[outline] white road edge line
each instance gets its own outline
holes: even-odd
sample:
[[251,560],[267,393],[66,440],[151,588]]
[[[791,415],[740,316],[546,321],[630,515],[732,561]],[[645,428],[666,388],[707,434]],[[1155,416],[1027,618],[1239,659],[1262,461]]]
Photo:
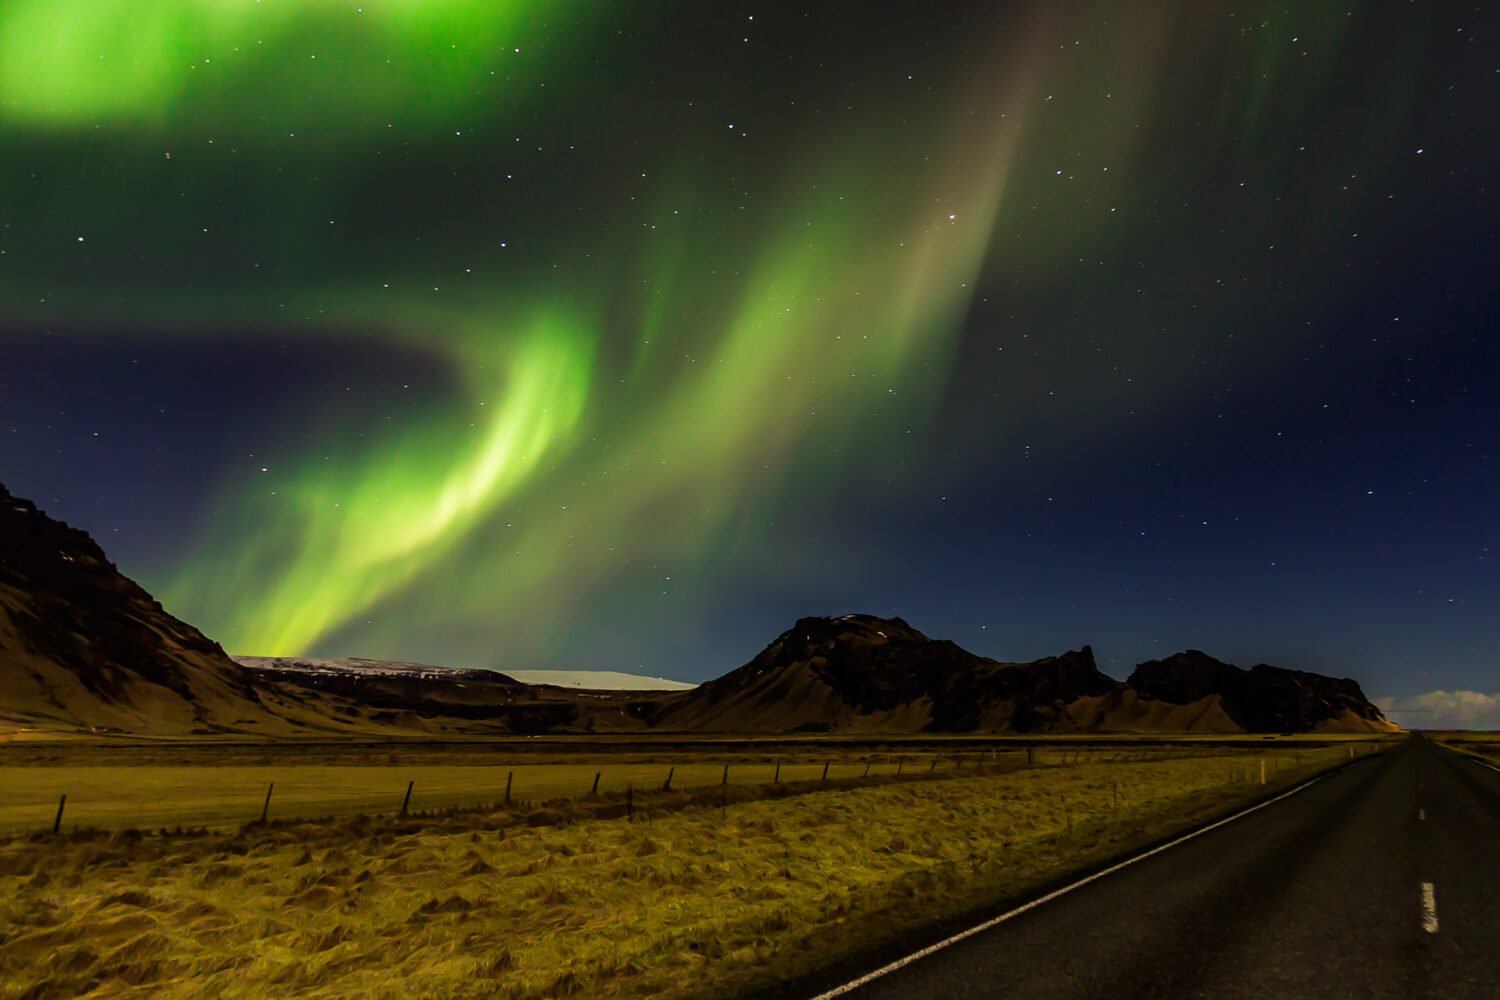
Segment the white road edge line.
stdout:
[[1296,787],[1220,820],[1095,873],[901,958],[854,980],[815,996],[810,1000],[832,1000],[972,936],[978,934],[1106,876],[1257,811],[1300,792],[1329,776],[1325,773],[1316,776]]
[[[1471,760],[1483,768],[1489,768],[1493,771],[1500,771],[1500,768],[1486,760],[1482,760],[1472,754],[1467,754],[1459,750],[1449,750],[1449,753],[1454,753],[1466,760]],[[1443,747],[1443,750],[1448,750],[1448,747]],[[1442,743],[1438,745],[1442,748]]]
[[1428,933],[1437,933],[1439,925],[1436,908],[1434,884],[1430,882],[1421,882],[1423,930]]

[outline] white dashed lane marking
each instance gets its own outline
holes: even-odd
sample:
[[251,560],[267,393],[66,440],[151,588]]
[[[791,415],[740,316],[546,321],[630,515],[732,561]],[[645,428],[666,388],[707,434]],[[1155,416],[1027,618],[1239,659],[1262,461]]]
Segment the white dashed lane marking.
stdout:
[[1422,916],[1423,930],[1428,933],[1436,933],[1439,928],[1435,897],[1434,885],[1430,882],[1423,882],[1421,886],[1422,894]]

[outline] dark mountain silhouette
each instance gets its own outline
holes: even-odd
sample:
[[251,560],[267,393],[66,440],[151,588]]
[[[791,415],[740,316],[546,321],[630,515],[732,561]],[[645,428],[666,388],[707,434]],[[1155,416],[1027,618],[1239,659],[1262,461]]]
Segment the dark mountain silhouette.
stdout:
[[930,639],[901,619],[851,614],[835,618],[803,618],[744,666],[666,702],[652,719],[654,728],[706,732],[1125,732],[1202,733],[1396,730],[1352,681],[1267,666],[1244,671],[1196,652],[1141,665],[1125,684],[1099,673],[1090,647],[1026,663],[1005,663],[972,654],[950,641]]
[[1029,663],[1003,663],[970,653],[950,641],[930,639],[899,618],[884,619],[859,613],[833,618],[803,618],[747,664],[666,703],[652,721],[656,728],[697,731],[875,731],[908,732],[1029,731],[1079,728],[1066,712],[1066,706],[1080,699],[1105,695],[1123,687],[1097,670],[1090,647]]
[[1303,732],[1318,729],[1332,730],[1395,729],[1365,697],[1357,681],[1261,664],[1246,670],[1218,660],[1198,650],[1187,650],[1162,660],[1152,660],[1138,665],[1127,682],[1141,698],[1182,705],[1218,698],[1224,712],[1240,729],[1262,732]]

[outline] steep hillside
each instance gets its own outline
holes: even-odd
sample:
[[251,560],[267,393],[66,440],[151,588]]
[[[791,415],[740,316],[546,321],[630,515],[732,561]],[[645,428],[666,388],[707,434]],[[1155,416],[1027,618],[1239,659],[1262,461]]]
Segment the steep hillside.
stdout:
[[266,710],[241,671],[214,641],[164,611],[144,590],[118,572],[89,535],[50,518],[0,485],[0,730],[117,730],[160,735],[222,732],[230,730],[285,731],[286,723]]
[[1357,681],[1261,664],[1246,670],[1218,660],[1198,650],[1187,650],[1162,660],[1148,661],[1138,665],[1127,681],[1143,702],[1180,706],[1214,705],[1239,729],[1262,732],[1388,732],[1400,729],[1385,719],[1379,709],[1367,700]]

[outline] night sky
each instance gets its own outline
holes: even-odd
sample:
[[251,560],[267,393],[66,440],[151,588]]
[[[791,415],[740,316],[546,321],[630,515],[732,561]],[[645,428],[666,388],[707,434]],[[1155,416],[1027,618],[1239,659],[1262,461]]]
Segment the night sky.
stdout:
[[889,614],[996,659],[1030,659],[1091,643],[1106,673],[1192,646],[1244,666],[1263,661],[1357,678],[1403,722],[1499,724],[1500,575],[1500,351],[1495,320],[1500,299],[1500,18],[1492,4],[1155,1],[1139,3],[660,3],[344,0],[9,0],[0,10],[0,483],[96,537],[120,568],[235,654],[361,656],[464,666],[623,670],[700,681],[741,664],[800,615]]

